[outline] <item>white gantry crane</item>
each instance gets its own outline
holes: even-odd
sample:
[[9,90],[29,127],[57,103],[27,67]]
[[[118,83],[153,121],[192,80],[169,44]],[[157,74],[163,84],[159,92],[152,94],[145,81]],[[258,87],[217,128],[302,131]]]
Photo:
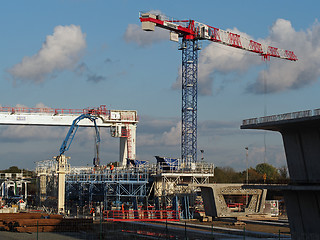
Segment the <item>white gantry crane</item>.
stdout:
[[[138,121],[137,111],[133,110],[107,110],[105,104],[97,108],[75,109],[64,109],[42,108],[11,107],[0,107],[0,125],[13,125],[48,126],[72,126],[74,120],[84,114],[92,114],[97,117],[96,122],[97,127],[104,127],[110,128],[110,132],[112,137],[120,138],[120,155],[119,160],[121,165],[125,167],[127,163],[127,159],[136,159],[136,128]],[[80,127],[94,127],[94,122],[89,119],[84,119],[76,124]]]
[[[58,162],[58,167],[57,171],[58,175],[58,212],[63,214],[65,210],[65,175],[68,171],[67,157],[63,154],[68,150],[78,127],[95,127],[96,133],[96,144],[99,144],[100,140],[98,129],[100,127],[106,127],[110,128],[111,136],[120,138],[120,157],[119,161],[123,168],[127,166],[127,159],[135,159],[136,155],[136,126],[138,122],[137,112],[128,110],[107,110],[104,104],[98,108],[76,109],[63,109],[41,108],[9,107],[0,107],[0,125],[25,125],[48,126],[69,126],[71,127],[60,149],[59,156],[55,157]],[[98,167],[99,163],[98,146],[96,146],[96,154],[94,161],[95,167]]]

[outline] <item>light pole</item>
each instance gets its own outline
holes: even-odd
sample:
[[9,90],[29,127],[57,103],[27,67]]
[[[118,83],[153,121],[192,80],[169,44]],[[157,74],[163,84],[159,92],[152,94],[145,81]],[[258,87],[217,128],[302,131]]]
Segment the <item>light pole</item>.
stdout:
[[[248,147],[245,147],[246,153],[246,183],[248,186]],[[246,190],[246,207],[248,203],[248,194]]]
[[201,154],[201,160],[203,163],[204,159],[204,150],[200,150]]

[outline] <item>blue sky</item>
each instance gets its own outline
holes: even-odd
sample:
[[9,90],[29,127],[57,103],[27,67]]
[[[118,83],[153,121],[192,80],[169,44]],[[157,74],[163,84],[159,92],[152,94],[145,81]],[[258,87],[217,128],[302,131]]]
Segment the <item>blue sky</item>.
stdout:
[[[93,107],[105,104],[110,109],[137,110],[140,117],[137,133],[137,158],[153,161],[155,155],[180,157],[180,138],[179,123],[181,116],[181,90],[179,86],[179,71],[181,64],[181,54],[176,43],[169,41],[169,32],[159,30],[147,34],[140,29],[139,11],[155,10],[177,19],[192,19],[215,27],[248,35],[251,39],[269,43],[273,46],[293,50],[299,58],[298,62],[273,59],[269,62],[262,61],[260,56],[212,43],[203,41],[203,48],[199,54],[198,149],[205,150],[205,160],[219,166],[230,166],[238,170],[245,169],[245,147],[249,146],[249,163],[252,167],[265,160],[278,167],[286,164],[281,136],[277,133],[248,130],[240,130],[241,120],[248,118],[281,113],[318,108],[320,66],[320,25],[317,20],[319,5],[316,1],[270,1],[266,2],[250,1],[104,1],[67,0],[44,1],[3,1],[0,10],[1,51],[0,58],[1,76],[0,106],[15,106],[63,108],[80,108]],[[0,126],[0,159],[3,168],[15,165],[25,168],[34,169],[34,162],[49,159],[57,153],[68,129],[48,127],[16,127]],[[91,165],[93,153],[92,129],[80,129],[69,151],[72,165]],[[118,160],[118,139],[111,138],[108,130],[102,130],[101,157],[103,163]],[[268,91],[261,91],[265,86]]]

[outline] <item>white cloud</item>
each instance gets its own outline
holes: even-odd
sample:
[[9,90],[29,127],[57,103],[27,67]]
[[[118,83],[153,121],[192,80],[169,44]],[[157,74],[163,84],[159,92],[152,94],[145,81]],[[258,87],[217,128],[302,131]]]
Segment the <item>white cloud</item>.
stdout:
[[181,128],[181,121],[179,121],[175,126],[171,127],[170,131],[167,131],[162,134],[162,142],[164,145],[168,145],[173,146],[178,145],[180,144]]
[[[297,89],[313,83],[319,79],[320,75],[320,43],[318,40],[320,37],[320,23],[316,20],[312,26],[306,30],[296,31],[288,20],[281,19],[277,19],[270,29],[269,36],[264,39],[258,39],[257,41],[268,45],[286,50],[294,51],[298,58],[298,62],[293,62],[281,59],[271,58],[270,65],[267,69],[260,71],[256,79],[247,86],[246,90],[256,94],[278,92],[293,89]],[[251,53],[239,49],[217,44],[219,43],[211,43],[199,53],[198,84],[199,93],[203,95],[212,95],[212,92],[215,73],[223,73],[221,74],[234,73],[239,74],[247,72],[250,68],[263,63],[257,54]],[[165,32],[143,32],[138,25],[129,25],[126,32],[125,39],[136,43],[141,46],[149,45],[153,43],[167,38]],[[172,86],[173,89],[181,89],[181,68],[179,68],[177,80]],[[226,30],[239,34],[249,39],[255,39],[235,28]]]
[[5,141],[16,142],[26,141],[37,140],[42,140],[57,139],[61,138],[62,140],[62,137],[65,131],[64,128],[47,127],[29,126],[9,126],[1,128],[3,129],[0,132],[0,139],[4,139]]
[[151,32],[144,31],[142,30],[140,25],[134,24],[129,24],[124,35],[124,38],[126,42],[134,42],[140,46],[142,47],[150,45],[156,42],[160,42],[164,40],[169,40],[169,34],[167,30],[159,29],[160,28],[155,28],[155,30]]
[[159,142],[158,140],[157,142],[157,138],[155,134],[142,133],[137,136],[137,142],[138,146],[154,146],[160,143]]
[[279,145],[267,144],[266,149],[263,147],[259,147],[255,146],[249,147],[248,158],[248,160],[250,164],[250,166],[255,167],[257,164],[265,162],[274,166],[279,167],[283,165],[285,165],[286,161],[285,153],[283,148],[284,147]]
[[151,146],[155,147],[164,146],[176,146],[180,145],[181,127],[181,121],[176,119],[164,118],[155,118],[147,116],[141,116],[137,136],[137,144],[140,146]]
[[46,39],[41,48],[36,54],[30,57],[28,56],[24,57],[21,62],[15,65],[7,71],[12,75],[14,80],[29,81],[29,82],[40,83],[44,81],[46,77],[58,71],[62,71],[68,69],[73,69],[81,57],[82,53],[86,46],[85,34],[81,30],[80,26],[71,25],[67,26],[56,26],[52,35],[47,36]]
[[298,58],[298,62],[290,62],[282,60],[271,60],[269,68],[265,71],[260,72],[256,82],[248,86],[248,91],[256,93],[264,93],[264,82],[266,82],[266,92],[277,92],[292,89],[297,89],[314,82],[318,80],[320,76],[320,43],[318,40],[320,37],[320,25],[318,21],[315,21],[311,28],[310,28],[305,31],[295,31],[289,21],[282,19],[278,19],[271,28],[270,36],[266,40],[266,41],[285,49],[293,50]]
[[[298,57],[298,62],[292,62],[287,60],[272,58],[271,59],[269,68],[260,72],[256,80],[247,86],[247,91],[253,93],[260,94],[265,92],[270,93],[300,88],[313,82],[319,79],[320,75],[320,42],[316,40],[320,38],[320,24],[316,20],[313,26],[305,31],[296,31],[292,26],[290,21],[282,19],[278,19],[271,28],[269,36],[265,39],[257,39],[258,42],[287,50],[292,50]],[[199,59],[198,82],[199,80],[199,93],[203,95],[211,95],[215,72],[226,73],[234,72],[238,73],[245,72],[251,67],[263,63],[258,55],[250,54],[244,51],[211,43],[210,45],[201,51]],[[239,34],[249,39],[254,39],[240,32],[236,28],[231,31]]]
[[[137,44],[142,47],[144,47],[152,44],[158,42],[164,41],[169,39],[169,32],[166,30],[159,28],[156,27],[154,31],[150,31],[152,32],[142,30],[141,25],[133,24],[128,24],[126,31],[124,35],[124,38],[126,42],[133,42]],[[152,10],[147,12],[151,13],[155,15],[164,14],[159,10]]]

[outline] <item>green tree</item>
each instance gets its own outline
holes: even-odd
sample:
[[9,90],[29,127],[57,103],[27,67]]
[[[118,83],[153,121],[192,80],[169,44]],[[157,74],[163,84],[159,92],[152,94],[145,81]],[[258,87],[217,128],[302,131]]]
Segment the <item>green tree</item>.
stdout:
[[215,167],[214,177],[214,181],[217,183],[241,183],[242,181],[241,173],[235,171],[233,168],[229,167]]
[[14,173],[19,173],[22,171],[16,166],[13,166],[9,167],[9,168],[5,170],[1,170],[1,172]]
[[266,163],[261,163],[256,166],[256,171],[263,176],[265,173],[266,177],[266,180],[269,181],[274,181],[278,180],[280,176],[278,172],[278,169],[271,165]]
[[256,183],[261,182],[261,179],[263,179],[263,175],[260,173],[255,170],[257,169],[255,169],[251,167],[251,169],[250,167],[248,171],[249,179],[249,183]]
[[288,179],[288,171],[286,170],[288,170],[286,166],[280,166],[282,167],[278,168],[279,174],[281,179]]

